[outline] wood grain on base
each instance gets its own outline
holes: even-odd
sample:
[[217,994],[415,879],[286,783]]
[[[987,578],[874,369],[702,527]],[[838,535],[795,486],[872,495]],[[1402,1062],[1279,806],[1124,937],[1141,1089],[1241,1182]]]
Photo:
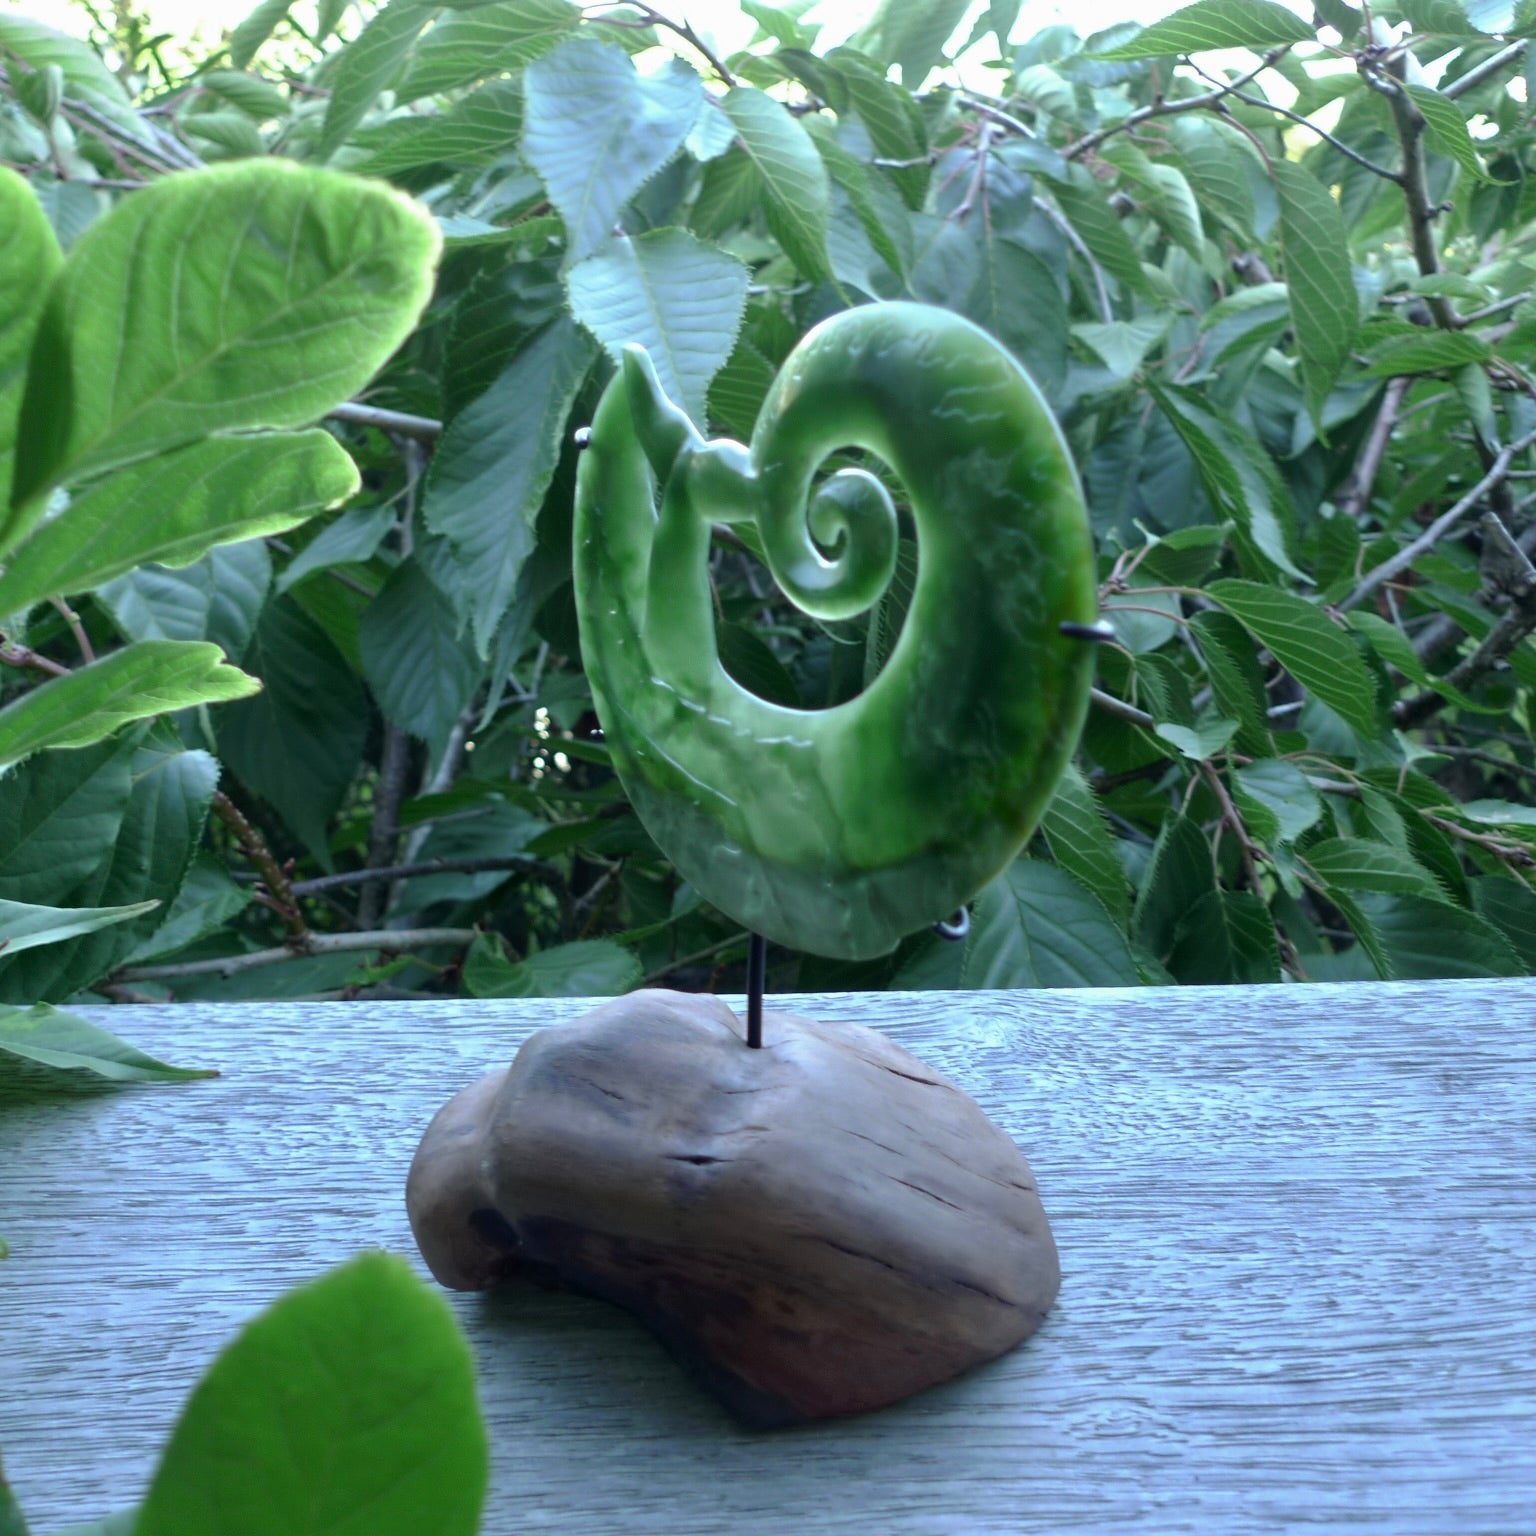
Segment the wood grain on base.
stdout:
[[[543,1531],[670,1536],[969,1533],[1352,1531],[1524,1536],[1536,1530],[1536,982],[798,997],[773,1002],[816,1018],[874,1024],[955,1081],[1020,1142],[1033,1167],[1062,1252],[1063,1292],[1029,1346],[883,1413],[767,1435],[743,1431],[691,1385],[639,1324],[604,1304],[549,1293],[451,1298],[476,1348],[495,1461],[487,1536]],[[401,1193],[417,1137],[445,1098],[509,1057],[530,1030],[581,1014],[591,1004],[573,1000],[439,1005],[262,1004],[94,1010],[93,1015],[143,1048],[226,1075],[172,1089],[108,1090],[22,1103],[0,1090],[0,1225],[13,1251],[0,1270],[0,1446],[8,1475],[39,1535],[134,1503],[191,1384],[240,1323],[282,1291],[370,1244],[412,1253]]]

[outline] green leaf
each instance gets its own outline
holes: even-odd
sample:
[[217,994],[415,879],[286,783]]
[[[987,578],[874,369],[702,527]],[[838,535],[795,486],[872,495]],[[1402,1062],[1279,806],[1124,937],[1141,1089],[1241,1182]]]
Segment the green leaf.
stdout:
[[714,378],[708,392],[710,419],[721,422],[733,436],[744,442],[749,441],[762,406],[776,375],[774,365],[743,335],[726,362]]
[[1089,57],[1104,60],[1127,60],[1182,55],[1213,49],[1246,47],[1257,50],[1313,40],[1314,32],[1293,10],[1272,0],[1198,0],[1139,32],[1128,41],[1112,49]]
[[[0,1536],[29,1536],[28,1526],[4,1476],[3,1468],[0,1468]],[[9,1250],[3,1238],[0,1238],[0,1261],[9,1257]]]
[[320,161],[328,160],[355,129],[398,72],[415,39],[436,13],[435,0],[391,0],[370,18],[359,35],[327,60],[331,93],[316,154]]
[[477,647],[484,654],[514,597],[520,572],[534,547],[534,522],[559,460],[561,439],[572,405],[596,353],[591,341],[566,315],[529,335],[487,389],[453,417],[436,452],[427,485],[424,515],[429,528],[450,540],[462,564]]
[[18,903],[0,899],[0,954],[9,957],[26,949],[55,943],[135,918],[159,906],[158,899],[120,906],[85,908],[61,908]]
[[707,385],[732,351],[745,307],[749,273],[738,260],[678,229],[660,229],[632,239],[617,239],[603,252],[572,268],[566,277],[572,308],[577,318],[601,342],[617,363],[626,344],[636,342],[647,349],[664,390],[697,421],[705,420]]
[[124,724],[197,704],[221,702],[245,697],[258,689],[257,681],[227,664],[217,645],[197,642],[147,641],[134,643],[67,676],[48,681],[0,711],[0,766],[20,761],[39,750],[84,747],[103,739]]
[[831,267],[826,245],[830,200],[829,176],[810,136],[779,102],[752,87],[737,87],[728,92],[722,103],[762,180],[765,217],[771,232],[801,275],[813,281],[831,277]]
[[175,1067],[142,1053],[105,1030],[76,1015],[40,1003],[26,1009],[0,1003],[0,1054],[72,1071],[88,1071],[100,1077],[119,1082],[171,1082],[218,1076],[216,1071]]
[[1151,291],[1139,257],[1118,214],[1110,207],[1107,190],[1085,168],[1072,166],[1067,177],[1053,180],[1051,184],[1058,206],[1094,258],[1108,273],[1133,291],[1147,293]]
[[887,81],[885,70],[853,48],[832,49],[826,60],[844,81],[853,111],[868,134],[876,157],[909,163],[889,174],[911,210],[923,209],[932,168],[925,163],[930,147],[925,119],[912,94]]
[[195,562],[213,546],[281,533],[305,521],[314,512],[340,503],[355,492],[360,480],[349,456],[327,432],[317,430],[296,434],[209,440],[133,466],[97,484],[60,515],[43,524],[10,559],[0,579],[0,613],[21,612],[48,596],[87,593],[147,562],[179,567]]
[[1020,858],[984,889],[976,901],[965,951],[962,985],[968,989],[998,989],[1024,987],[1138,986],[1140,979],[1127,940],[1097,897],[1062,867]]
[[502,0],[441,17],[417,45],[411,67],[396,89],[397,100],[405,102],[436,95],[486,78],[514,72],[545,54],[580,24],[583,12],[568,0]]
[[1527,973],[1536,973],[1536,894],[1526,885],[1512,878],[1489,875],[1470,882],[1474,909],[1479,916],[1499,930],[1518,952]]
[[1236,731],[1239,722],[1231,719],[1215,718],[1201,721],[1192,726],[1160,721],[1154,728],[1155,734],[1175,747],[1184,758],[1197,763],[1212,758],[1226,746]]
[[53,232],[28,184],[12,170],[0,166],[0,320],[0,512],[8,505],[16,440],[17,419],[21,406],[27,361],[51,281],[63,259]]
[[353,507],[323,529],[291,560],[278,577],[274,590],[280,595],[315,574],[339,565],[369,561],[396,524],[396,509],[386,502],[378,505]]
[[1282,981],[1278,944],[1274,923],[1264,902],[1250,892],[1208,891],[1179,920],[1168,968],[1183,985],[1256,984]]
[[[898,277],[904,281],[913,258],[913,236],[907,210],[891,182],[874,167],[865,165],[838,142],[829,131],[813,133],[814,143],[834,181],[843,188],[874,249]],[[753,172],[752,186],[755,195],[761,184],[754,163],[742,151],[742,160]]]
[[1171,314],[1140,316],[1133,320],[1102,323],[1080,322],[1071,327],[1072,334],[1098,356],[1117,378],[1128,381],[1142,365],[1148,352],[1166,336],[1173,319]]
[[1485,713],[1503,713],[1503,706],[1478,703],[1448,684],[1444,678],[1430,674],[1406,635],[1388,620],[1364,610],[1353,610],[1345,616],[1350,627],[1363,635],[1382,660],[1399,671],[1411,681],[1426,689],[1439,692],[1460,708]]
[[1279,159],[1272,170],[1280,207],[1279,232],[1307,407],[1321,434],[1323,407],[1350,353],[1358,326],[1358,306],[1343,215],[1331,192],[1299,164]]
[[1499,180],[1488,173],[1470,135],[1465,117],[1456,102],[1430,87],[1409,83],[1404,88],[1424,119],[1428,144],[1431,149],[1454,160],[1461,168],[1478,181],[1495,183]]
[[120,963],[139,964],[172,954],[216,931],[247,908],[253,900],[252,887],[237,885],[214,855],[205,852],[197,854],[160,925],[123,957]]
[[479,167],[517,147],[523,124],[523,94],[520,80],[510,79],[489,82],[440,113],[429,116],[414,115],[394,119],[354,134],[351,142],[368,153],[349,168],[356,174],[382,176],[435,163]]
[[523,962],[509,962],[500,951],[499,941],[485,934],[473,946],[464,967],[464,984],[472,995],[480,998],[609,996],[624,992],[639,984],[643,970],[636,955],[616,943],[598,940],[577,941],[530,954]]
[[1472,333],[1425,330],[1416,334],[1394,336],[1371,347],[1366,354],[1370,365],[1365,371],[1365,376],[1382,377],[1430,372],[1489,360],[1494,353],[1487,343]]
[[131,793],[116,837],[91,875],[75,889],[71,904],[122,905],[153,901],[156,909],[150,914],[6,964],[0,994],[16,1001],[65,1000],[109,973],[164,921],[164,905],[178,890],[201,838],[217,778],[217,765],[207,752],[184,750],[178,735],[167,726],[151,732],[135,747],[130,766]]
[[1125,873],[1115,852],[1114,839],[1090,787],[1075,764],[1067,764],[1039,826],[1049,845],[1054,861],[1096,895],[1120,928],[1125,929],[1130,917],[1130,893]]
[[1485,798],[1464,802],[1458,806],[1446,808],[1453,813],[1478,824],[1499,827],[1536,827],[1536,806],[1515,803],[1497,799]]
[[[433,827],[417,856],[420,863],[463,858],[511,858],[529,851],[530,844],[549,830],[549,824],[521,807],[496,797],[477,812],[441,822]],[[515,867],[502,870],[436,873],[412,878],[398,895],[393,909],[396,913],[415,912],[440,902],[464,904],[480,900],[511,880],[521,878]]]
[[1164,819],[1134,907],[1134,930],[1141,943],[1155,958],[1165,958],[1174,944],[1178,922],[1202,897],[1216,890],[1216,877],[1211,847],[1196,822],[1183,814]]
[[961,23],[969,6],[969,0],[928,0],[922,4],[914,4],[909,0],[882,0],[877,13],[860,35],[860,47],[880,60],[894,64],[900,69],[903,87],[911,93],[918,89],[934,66],[944,61],[943,48]]
[[[1249,635],[1230,615],[1216,610],[1206,610],[1193,616],[1190,629],[1199,644],[1217,709],[1222,716],[1238,721],[1236,744],[1240,751],[1262,757],[1272,752],[1263,673]],[[1151,563],[1143,561],[1143,570]]]
[[96,870],[114,843],[130,799],[132,745],[115,741],[82,752],[41,754],[9,773],[0,785],[0,897],[38,904],[61,905],[71,901],[80,885]]
[[1289,552],[1293,537],[1294,515],[1286,485],[1260,441],[1233,418],[1219,413],[1192,389],[1147,380],[1147,388],[1194,458],[1202,485],[1221,514],[1233,522],[1260,559],[1286,575],[1303,579]]
[[489,1479],[487,1437],[478,1407],[472,1355],[445,1301],[421,1283],[402,1260],[375,1250],[287,1294],[243,1330],[194,1389],[172,1434],[135,1525],[135,1536],[206,1536],[209,1510],[222,1511],[227,1530],[308,1536],[366,1530],[373,1536],[474,1536]]
[[107,584],[95,594],[121,632],[129,639],[209,640],[219,645],[229,658],[242,658],[264,605],[271,580],[271,562],[261,539],[215,548],[202,560],[176,571],[150,564]]
[[420,209],[383,186],[275,159],[217,166],[194,175],[166,177],[121,202],[77,241],[53,287],[34,345],[21,419],[11,526],[0,530],[0,548],[10,548],[41,514],[45,490],[57,483],[192,442],[219,431],[304,425],[361,388],[410,331],[430,292],[439,239],[435,223]]
[[740,624],[722,623],[717,626],[716,638],[721,663],[727,673],[744,688],[769,702],[793,709],[802,708],[800,692],[793,676],[764,641],[752,630]]
[[[1232,129],[1201,114],[1190,114],[1169,120],[1166,131],[1173,146],[1179,168],[1185,173],[1203,214],[1225,226],[1240,240],[1253,241],[1256,213],[1255,196],[1248,168],[1251,151]],[[1211,227],[1208,232],[1215,236],[1219,231]]]
[[1293,843],[1322,818],[1323,808],[1320,796],[1295,764],[1278,759],[1265,759],[1235,770],[1231,778],[1234,801],[1246,817],[1266,820],[1269,829],[1265,840]]
[[467,637],[460,639],[460,625],[449,600],[437,588],[416,559],[407,559],[397,566],[379,594],[361,616],[360,640],[365,676],[385,717],[427,743],[435,761],[441,757],[451,731],[473,696],[482,674],[479,657]]
[[1366,891],[1345,894],[1335,888],[1332,896],[1385,981],[1521,975],[1524,968],[1510,941],[1494,925],[1457,906],[1413,895]]
[[223,710],[217,723],[220,756],[248,788],[265,798],[323,866],[331,866],[325,829],[357,772],[367,737],[369,710],[362,686],[323,630],[288,596],[268,604],[244,661],[263,682],[261,694]]
[[570,235],[570,259],[578,261],[600,247],[611,235],[619,212],[635,193],[680,150],[701,108],[704,88],[696,72],[674,57],[652,76],[640,76],[624,49],[583,36],[568,40],[526,70],[526,116],[523,145],[525,156],[540,176]]
[[1205,594],[1240,621],[1259,643],[1267,647],[1292,676],[1365,736],[1374,736],[1376,729],[1375,682],[1352,641],[1316,606],[1294,592],[1234,578],[1211,583]]
[[1432,34],[1456,37],[1479,38],[1483,35],[1469,20],[1466,7],[1458,0],[1399,0],[1398,8],[1404,19],[1411,23],[1414,34],[1421,36]]
[[265,42],[287,17],[295,0],[262,0],[230,34],[229,43],[230,60],[235,69],[245,69]]
[[8,10],[0,12],[0,54],[8,55],[7,63],[17,58],[36,71],[46,71],[50,65],[59,68],[65,80],[67,97],[78,99],[103,114],[132,137],[143,142],[151,137],[142,119],[135,113],[124,85],[90,45]]
[[1447,902],[1448,894],[1432,874],[1404,850],[1391,844],[1362,838],[1334,838],[1310,845],[1300,857],[1328,890],[1367,891],[1409,894],[1433,901]]

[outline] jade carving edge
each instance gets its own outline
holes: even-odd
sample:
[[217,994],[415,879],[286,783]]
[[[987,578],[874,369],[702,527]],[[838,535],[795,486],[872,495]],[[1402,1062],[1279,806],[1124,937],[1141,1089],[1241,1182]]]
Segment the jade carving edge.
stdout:
[[[749,446],[706,438],[662,390],[646,352],[632,346],[600,402],[577,473],[574,573],[584,663],[615,768],[641,820],[684,877],[721,911],[781,944],[842,959],[887,953],[904,935],[950,915],[1012,860],[1037,823],[1080,733],[1092,678],[1092,648],[1060,634],[1062,623],[1090,624],[1097,612],[1090,527],[1072,458],[1048,405],[1016,359],[977,326],[944,310],[900,301],[851,309],[812,329],[791,352],[765,400]],[[879,479],[853,468],[816,480],[818,468],[838,449],[867,449],[893,471],[909,499],[919,547],[916,585],[902,633],[885,667],[860,696],[825,711],[786,709],[755,696],[727,675],[719,659],[707,567],[712,523],[754,524],[779,588],[809,616],[828,621],[853,617],[875,603],[895,571],[898,515]]]

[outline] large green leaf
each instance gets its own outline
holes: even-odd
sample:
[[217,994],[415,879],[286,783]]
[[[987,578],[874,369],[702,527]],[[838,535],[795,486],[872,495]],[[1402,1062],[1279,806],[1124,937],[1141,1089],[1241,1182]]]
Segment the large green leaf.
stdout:
[[1491,923],[1457,906],[1411,894],[1359,891],[1346,895],[1336,887],[1331,894],[1385,981],[1522,975],[1524,967],[1511,942]]
[[1312,28],[1289,8],[1270,0],[1198,0],[1139,32],[1127,42],[1092,57],[1107,60],[1125,60],[1189,54],[1212,49],[1239,48],[1266,49],[1277,45],[1310,41],[1314,35]]
[[41,525],[10,559],[0,578],[0,613],[19,612],[48,597],[91,591],[147,562],[176,567],[192,564],[214,546],[280,533],[352,495],[360,482],[352,460],[329,433],[315,429],[304,433],[210,440],[137,464],[97,484],[61,515]]
[[619,212],[635,193],[680,150],[703,104],[703,85],[696,72],[674,57],[652,76],[640,76],[624,49],[582,36],[570,39],[526,70],[523,153],[542,179],[568,230],[571,260],[578,260],[596,250],[612,233]]
[[1130,912],[1130,892],[1125,873],[1115,852],[1113,837],[1088,784],[1075,764],[1067,765],[1040,823],[1055,862],[1093,892],[1122,929],[1128,923]]
[[576,395],[596,356],[591,339],[563,314],[526,338],[492,383],[453,418],[436,452],[427,485],[425,516],[429,528],[449,539],[460,558],[476,644],[485,653],[515,594],[522,566],[534,548],[534,522],[559,460],[561,437]]
[[1388,843],[1364,838],[1332,838],[1310,845],[1301,857],[1323,886],[1331,890],[1402,893],[1442,902],[1449,900],[1446,892],[1430,871],[1420,864],[1406,851]]
[[1275,758],[1267,758],[1236,769],[1232,776],[1232,792],[1237,807],[1249,821],[1252,829],[1267,842],[1294,842],[1318,822],[1324,813],[1321,798],[1301,769],[1293,763]]
[[1263,901],[1250,892],[1207,891],[1179,920],[1167,966],[1180,983],[1187,985],[1256,984],[1282,981],[1277,938],[1274,923]]
[[244,69],[276,29],[286,18],[296,0],[263,0],[234,28],[229,37],[229,49],[231,64],[237,69]]
[[1358,326],[1358,305],[1344,220],[1333,194],[1304,167],[1291,161],[1275,160],[1273,174],[1280,207],[1280,239],[1307,408],[1321,430],[1323,407],[1351,351]]
[[122,906],[66,908],[18,903],[0,899],[0,954],[8,957],[30,948],[53,944],[140,916],[158,906],[160,902],[153,900]]
[[221,711],[217,723],[220,756],[246,786],[266,799],[323,865],[330,865],[325,829],[358,770],[369,725],[369,709],[361,684],[323,630],[288,596],[268,604],[244,662],[263,681],[262,693]]
[[474,1536],[488,1481],[488,1441],[477,1403],[473,1359],[446,1303],[395,1257],[373,1251],[286,1295],[248,1326],[214,1363],[190,1396],[170,1439],[135,1524],[135,1536],[206,1536],[210,1511],[216,1511],[224,1536],[333,1536],[366,1531],[372,1536]]
[[69,1071],[85,1071],[109,1080],[121,1082],[170,1082],[218,1076],[215,1070],[178,1068],[138,1051],[109,1032],[80,1017],[41,1003],[26,1009],[0,1003],[0,1058],[6,1055]]
[[361,619],[360,640],[365,676],[385,717],[426,742],[435,759],[440,757],[451,731],[476,690],[482,671],[478,655],[462,630],[452,605],[414,558],[400,563]]
[[236,884],[219,859],[208,851],[196,855],[178,891],[157,928],[123,957],[123,963],[140,964],[175,952],[219,929],[222,925],[245,910],[253,900],[253,888]]
[[1374,735],[1376,728],[1375,682],[1353,642],[1317,606],[1294,592],[1247,581],[1225,578],[1206,587],[1206,594],[1234,617],[1303,685],[1364,735]]
[[638,343],[647,349],[664,390],[698,421],[705,420],[707,386],[732,350],[745,308],[749,272],[738,260],[678,229],[661,229],[632,239],[615,240],[606,250],[571,269],[567,281],[573,312],[618,361],[626,344]]
[[328,60],[330,96],[317,152],[319,160],[328,159],[347,139],[397,73],[414,41],[436,12],[435,0],[391,0],[371,17],[359,35]]
[[1469,363],[1483,363],[1493,357],[1493,349],[1480,338],[1467,332],[1450,332],[1432,330],[1406,335],[1395,335],[1371,347],[1365,354],[1369,364],[1365,371],[1368,376],[1385,377],[1459,368]]
[[[29,1536],[29,1529],[19,1506],[4,1476],[3,1467],[0,1467],[0,1536]],[[8,1257],[8,1247],[0,1237],[0,1260]]]
[[168,904],[182,882],[201,837],[217,777],[217,765],[206,752],[184,750],[178,737],[167,725],[150,732],[132,755],[130,797],[113,845],[103,850],[102,862],[72,898],[78,903],[124,904],[154,901],[155,910],[127,923],[34,953],[6,966],[0,981],[0,994],[13,1001],[65,1000],[107,975],[160,926]]
[[723,106],[735,126],[741,143],[762,177],[764,215],[770,229],[792,263],[803,276],[813,281],[832,276],[826,241],[830,204],[830,186],[827,172],[810,136],[781,103],[753,88],[739,85],[724,96]]
[[[836,140],[831,131],[818,131],[813,134],[814,143],[835,183],[842,187],[874,250],[899,278],[905,280],[913,255],[913,235],[907,210],[893,184],[877,168],[866,165]],[[741,150],[739,159],[753,173],[750,185],[754,201],[761,184],[753,161]]]
[[440,236],[426,213],[382,185],[272,159],[219,166],[194,175],[168,177],[123,200],[76,243],[54,285],[35,342],[21,416],[11,526],[0,534],[0,548],[11,547],[40,514],[46,490],[57,483],[228,430],[305,425],[363,386],[409,332],[429,294]]
[[577,941],[537,952],[518,962],[507,961],[495,940],[483,936],[471,950],[464,969],[465,986],[473,996],[482,998],[607,996],[622,993],[639,984],[642,968],[634,953],[615,943],[598,940]]
[[1202,898],[1216,890],[1216,876],[1211,847],[1198,824],[1187,815],[1169,816],[1162,825],[1143,879],[1134,910],[1135,931],[1143,946],[1159,960],[1168,955],[1175,943],[1178,926],[1185,913],[1193,909]]
[[908,0],[882,0],[879,9],[858,38],[859,47],[882,61],[894,64],[900,69],[903,84],[908,91],[916,92],[932,68],[944,61],[943,48],[962,21],[971,0],[927,0],[920,5]]
[[545,54],[582,22],[582,10],[569,0],[501,0],[458,10],[456,14],[441,18],[417,45],[410,68],[395,91],[401,101],[412,101],[516,70]]
[[124,724],[198,704],[222,702],[246,697],[260,687],[256,680],[227,664],[218,646],[204,642],[138,641],[65,677],[56,678],[32,690],[0,712],[0,768],[46,748],[81,748],[103,739]]
[[8,56],[6,61],[20,60],[33,71],[44,71],[52,65],[62,74],[66,96],[83,101],[132,137],[144,141],[151,135],[131,104],[131,100],[123,84],[94,48],[80,40],[49,28],[8,9],[0,12],[0,54]]
[[[513,859],[526,852],[530,844],[548,829],[548,823],[519,806],[497,797],[475,812],[436,823],[416,856],[419,863],[430,866],[434,861],[479,858]],[[447,871],[414,877],[405,884],[394,904],[395,913],[415,912],[440,902],[460,904],[479,900],[520,875],[516,868],[471,872]]]
[[1463,170],[1478,181],[1494,181],[1487,171],[1470,135],[1465,117],[1455,101],[1429,86],[1408,84],[1405,89],[1425,121],[1429,145],[1432,149],[1453,159]]
[[492,80],[439,114],[402,116],[354,134],[351,142],[368,153],[350,168],[356,173],[381,176],[434,163],[468,166],[482,165],[515,147],[521,135],[523,91],[519,79]]
[[[0,510],[8,505],[18,417],[21,405],[27,361],[36,327],[53,277],[63,259],[55,237],[29,185],[11,169],[0,166]],[[0,602],[0,613],[9,612]]]
[[922,209],[932,172],[927,162],[929,143],[926,121],[911,92],[903,90],[886,79],[886,70],[853,48],[838,48],[826,57],[846,86],[852,110],[868,134],[875,156],[903,163],[889,174],[911,210]]
[[966,988],[1071,987],[1134,986],[1141,982],[1127,940],[1096,896],[1061,867],[1021,858],[984,889],[976,901],[964,957],[963,984]]
[[1082,167],[1072,166],[1066,176],[1053,180],[1052,189],[1060,209],[1093,257],[1104,270],[1133,291],[1146,292],[1150,291],[1138,254],[1117,212],[1110,206],[1107,189]]
[[1518,880],[1503,876],[1484,876],[1472,882],[1471,891],[1474,908],[1478,915],[1499,930],[1517,951],[1527,972],[1536,974],[1536,892]]
[[132,744],[109,740],[79,752],[40,754],[8,773],[0,783],[0,897],[38,904],[63,905],[73,900],[75,891],[102,863],[113,845],[130,799]]
[[175,570],[153,565],[142,566],[99,589],[95,599],[107,609],[121,633],[129,639],[211,640],[233,660],[242,658],[263,608],[271,581],[271,562],[262,539],[218,547],[190,566]]

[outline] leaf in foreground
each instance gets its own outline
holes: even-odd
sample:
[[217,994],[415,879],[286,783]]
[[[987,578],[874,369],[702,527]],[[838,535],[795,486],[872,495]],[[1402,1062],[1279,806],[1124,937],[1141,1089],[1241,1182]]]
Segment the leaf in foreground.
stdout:
[[176,1067],[141,1052],[114,1035],[80,1017],[43,1003],[26,1008],[0,1004],[0,1053],[67,1070],[88,1071],[108,1080],[126,1082],[156,1082],[179,1081],[218,1076],[215,1070]]
[[125,724],[202,703],[224,702],[245,697],[261,689],[258,680],[227,664],[219,646],[207,642],[140,641],[65,676],[51,680],[0,711],[0,768],[47,748],[81,748],[100,741]]
[[487,1438],[477,1403],[472,1357],[446,1303],[423,1285],[400,1259],[373,1251],[286,1295],[250,1324],[213,1365],[186,1405],[139,1513],[134,1536],[206,1536],[213,1511],[223,1536],[316,1536],[367,1531],[368,1536],[474,1536],[488,1478]]
[[142,915],[158,906],[158,900],[147,900],[125,905],[91,908],[64,908],[15,902],[0,898],[0,954],[9,956],[29,948],[55,943]]

